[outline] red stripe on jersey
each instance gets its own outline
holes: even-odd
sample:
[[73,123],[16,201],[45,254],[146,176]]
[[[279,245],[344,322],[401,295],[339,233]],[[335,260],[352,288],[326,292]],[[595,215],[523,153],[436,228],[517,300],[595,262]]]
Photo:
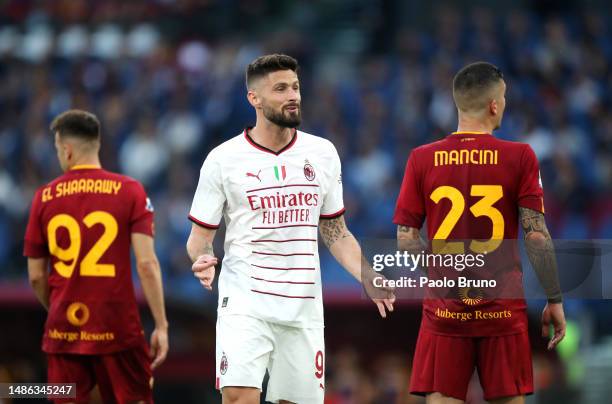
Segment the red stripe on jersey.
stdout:
[[338,212],[330,214],[322,214],[321,213],[320,218],[327,219],[331,219],[336,218],[340,216],[345,213],[345,209],[343,206],[343,208],[338,211]]
[[218,229],[219,227],[219,225],[213,225],[199,220],[190,215],[188,217],[192,222],[196,223],[196,224],[209,229]]
[[277,229],[281,228],[300,227],[318,227],[318,225],[304,224],[297,224],[295,225],[286,225],[271,227],[266,227],[262,226],[256,227],[252,227],[253,230],[258,229]]
[[246,193],[260,191],[264,190],[275,189],[290,187],[319,187],[319,185],[315,184],[288,184],[286,185],[273,186],[261,188],[259,188],[245,191],[248,192]]
[[251,289],[252,292],[269,295],[279,297],[287,298],[304,299],[315,299],[315,297],[313,296],[298,296],[286,295],[275,293]]
[[297,284],[312,285],[316,284],[313,282],[308,282],[288,281],[281,281],[269,280],[261,278],[259,278],[251,276],[251,278],[256,280],[273,283],[290,284]]
[[288,239],[280,240],[264,239],[261,239],[257,240],[253,240],[251,241],[252,243],[265,242],[284,243],[287,242],[306,241],[316,242],[318,240],[314,239]]
[[279,270],[306,270],[313,271],[316,269],[313,267],[291,267],[285,268],[281,267],[277,267],[263,266],[255,264],[249,264],[251,265],[260,268],[264,269]]
[[270,256],[281,256],[285,257],[294,256],[314,256],[314,253],[291,253],[287,254],[277,253],[266,252],[252,251],[253,254],[265,255]]

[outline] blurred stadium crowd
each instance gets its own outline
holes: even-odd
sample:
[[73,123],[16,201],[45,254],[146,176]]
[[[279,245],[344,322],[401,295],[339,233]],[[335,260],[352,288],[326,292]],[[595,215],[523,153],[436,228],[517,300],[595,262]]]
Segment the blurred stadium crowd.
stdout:
[[[254,114],[245,99],[244,69],[251,60],[264,53],[281,52],[297,57],[301,65],[303,124],[301,129],[333,140],[342,158],[348,225],[357,236],[393,238],[396,231],[391,219],[407,155],[413,147],[445,136],[456,129],[456,115],[451,92],[452,76],[461,66],[479,59],[497,64],[504,73],[508,86],[506,115],[497,137],[530,143],[540,160],[549,228],[555,238],[612,238],[612,38],[609,9],[581,9],[578,2],[564,1],[560,13],[501,0],[497,7],[452,7],[469,2],[419,4],[399,1],[330,1],[201,0],[101,1],[65,0],[53,1],[7,0],[0,7],[0,267],[0,279],[23,278],[26,270],[21,245],[33,190],[60,174],[49,123],[55,115],[71,107],[95,111],[103,125],[103,167],[131,175],[144,183],[156,209],[156,242],[169,293],[201,299],[201,285],[193,281],[184,247],[191,224],[187,218],[200,167],[209,150],[254,122]],[[335,367],[348,385],[362,376],[352,374],[351,352],[337,355]],[[323,271],[324,283],[342,287],[349,278],[335,270]],[[378,372],[397,367],[396,377],[409,371],[395,363],[382,363]],[[355,383],[370,396],[381,386]],[[324,256],[323,268],[336,267],[328,256]],[[363,402],[390,402],[382,395]],[[329,390],[342,392],[343,386],[331,385]]]

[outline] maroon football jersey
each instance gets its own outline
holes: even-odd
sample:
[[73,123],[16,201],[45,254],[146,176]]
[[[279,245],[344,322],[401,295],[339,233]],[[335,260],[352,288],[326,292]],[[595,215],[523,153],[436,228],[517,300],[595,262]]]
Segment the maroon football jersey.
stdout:
[[50,257],[50,272],[48,280],[50,292],[50,305],[43,338],[43,351],[50,353],[102,354],[119,351],[140,344],[144,337],[133,287],[130,256],[131,232],[153,236],[153,209],[140,183],[128,177],[106,171],[94,166],[78,166],[38,190],[34,196],[25,237],[24,255],[33,258]]
[[[486,265],[483,269],[470,270],[470,279],[495,279],[497,286],[486,290],[473,287],[460,288],[458,281],[454,288],[425,290],[422,326],[436,333],[460,336],[483,336],[506,335],[526,330],[527,323],[522,285],[522,270],[516,241],[518,234],[518,206],[543,212],[543,195],[536,156],[528,144],[500,140],[487,133],[456,132],[441,140],[414,149],[409,157],[394,216],[394,223],[420,229],[427,217],[427,234],[432,243],[433,252],[456,254],[484,254]],[[456,280],[463,274],[452,269],[430,268],[427,275],[432,279],[450,278]]]

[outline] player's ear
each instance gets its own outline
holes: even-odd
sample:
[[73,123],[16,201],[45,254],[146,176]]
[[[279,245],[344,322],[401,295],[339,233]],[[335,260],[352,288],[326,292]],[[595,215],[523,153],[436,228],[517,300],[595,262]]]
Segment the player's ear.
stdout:
[[261,103],[261,99],[257,93],[257,91],[253,89],[249,89],[247,93],[247,98],[250,104],[255,108],[259,108]]
[[66,161],[70,161],[74,156],[74,149],[73,145],[69,142],[62,142],[62,146],[61,146],[63,151],[64,157]]
[[491,115],[497,115],[498,113],[499,107],[497,101],[498,100],[492,99],[489,103],[489,111]]

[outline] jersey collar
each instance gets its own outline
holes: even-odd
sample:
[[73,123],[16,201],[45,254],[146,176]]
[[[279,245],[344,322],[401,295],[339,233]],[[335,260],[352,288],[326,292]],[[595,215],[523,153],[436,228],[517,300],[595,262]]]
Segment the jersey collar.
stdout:
[[101,169],[101,166],[93,164],[89,165],[84,164],[82,165],[76,165],[70,168],[70,171],[78,170],[91,169]]
[[297,139],[297,129],[294,128],[293,136],[288,144],[278,151],[274,151],[259,144],[253,140],[249,133],[252,127],[246,127],[244,133],[245,139],[254,147],[262,151],[273,154],[277,156],[284,152],[290,148],[294,145]]
[[487,132],[469,131],[458,131],[451,133],[451,136],[456,135],[492,135],[491,133]]

